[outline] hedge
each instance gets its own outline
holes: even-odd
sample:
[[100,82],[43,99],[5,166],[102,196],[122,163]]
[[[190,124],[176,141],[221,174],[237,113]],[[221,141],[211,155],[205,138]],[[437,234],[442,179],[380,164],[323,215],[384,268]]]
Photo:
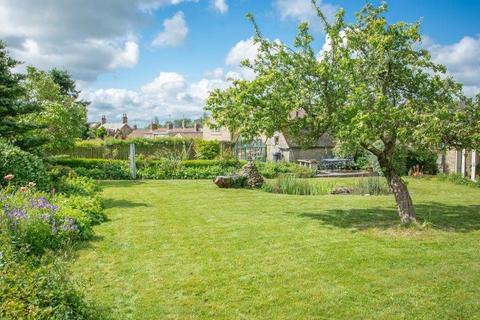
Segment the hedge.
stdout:
[[[239,171],[246,161],[228,160],[185,160],[181,161],[165,159],[159,160],[141,160],[136,162],[137,170],[137,177],[140,179],[210,179],[219,175],[224,175]],[[58,165],[72,167],[79,175],[97,179],[124,180],[131,179],[128,162],[120,160],[96,159],[59,159],[54,162]],[[258,162],[257,165],[261,174],[267,178],[274,178],[282,174],[291,174],[297,177],[305,178],[313,176],[313,171],[307,168],[291,163],[281,162],[277,163],[269,162],[266,163]]]

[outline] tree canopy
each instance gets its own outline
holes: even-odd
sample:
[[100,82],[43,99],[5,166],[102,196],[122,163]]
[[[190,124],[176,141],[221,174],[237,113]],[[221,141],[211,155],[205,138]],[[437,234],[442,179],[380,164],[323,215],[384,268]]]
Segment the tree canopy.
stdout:
[[209,97],[206,108],[218,124],[249,138],[261,135],[272,136],[275,131],[286,131],[301,144],[307,144],[326,132],[333,135],[344,149],[351,150],[366,150],[376,157],[396,199],[400,218],[403,223],[416,222],[416,216],[407,187],[394,168],[394,158],[399,149],[411,146],[424,149],[435,149],[442,145],[459,146],[473,146],[473,123],[478,123],[478,105],[463,96],[462,86],[447,75],[445,67],[433,62],[428,51],[421,47],[420,22],[410,23],[400,22],[389,24],[384,15],[387,10],[386,3],[376,7],[367,3],[350,24],[345,21],[343,9],[338,12],[333,22],[328,21],[318,5],[312,0],[312,5],[323,25],[326,35],[326,43],[321,53],[316,53],[312,47],[313,37],[306,22],[300,25],[292,48],[279,41],[271,41],[263,37],[253,17],[249,15],[255,30],[255,42],[260,46],[255,62],[243,61],[243,66],[254,70],[256,77],[253,81],[235,80],[227,90],[214,90]]
[[36,123],[42,126],[42,129],[35,130],[34,134],[45,139],[46,143],[44,147],[48,150],[61,150],[73,146],[75,139],[80,138],[85,130],[85,126],[87,115],[86,104],[82,101],[77,101],[79,91],[76,90],[75,83],[67,73],[61,73],[63,81],[57,84],[58,78],[54,75],[59,71],[54,69],[55,72],[47,72],[39,70],[33,67],[28,67],[25,85],[30,100],[42,106],[42,111],[25,116],[22,120],[26,123]]
[[40,128],[40,124],[21,121],[23,117],[40,112],[42,107],[37,103],[28,99],[28,93],[23,83],[25,79],[25,75],[13,72],[13,69],[20,63],[10,57],[4,43],[0,40],[0,138],[16,145],[27,151],[43,143],[44,140],[31,134],[31,132]]

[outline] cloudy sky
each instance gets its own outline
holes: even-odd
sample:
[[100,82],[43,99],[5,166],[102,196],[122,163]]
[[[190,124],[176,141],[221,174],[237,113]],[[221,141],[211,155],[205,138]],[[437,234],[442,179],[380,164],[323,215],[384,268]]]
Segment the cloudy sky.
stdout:
[[[158,116],[162,121],[184,116],[196,117],[201,115],[205,97],[212,88],[225,88],[228,84],[226,79],[230,77],[249,78],[253,76],[237,66],[241,60],[255,56],[256,49],[251,42],[252,28],[244,15],[251,11],[256,17],[265,36],[290,43],[293,38],[298,22],[306,20],[311,22],[316,38],[315,46],[320,51],[324,42],[324,37],[311,9],[309,0],[41,0],[0,0],[0,38],[6,42],[12,55],[17,59],[44,69],[56,67],[69,70],[81,86],[83,97],[92,102],[89,111],[89,120],[97,120],[104,113],[110,121],[118,121],[122,113],[126,112],[132,122],[143,124]],[[391,22],[400,20],[412,22],[422,17],[423,23],[424,46],[431,50],[434,60],[446,65],[452,75],[465,85],[465,92],[470,95],[480,91],[480,19],[480,0],[390,0],[388,17]],[[321,6],[330,16],[340,7],[345,8],[349,20],[365,1],[355,0],[323,0]]]

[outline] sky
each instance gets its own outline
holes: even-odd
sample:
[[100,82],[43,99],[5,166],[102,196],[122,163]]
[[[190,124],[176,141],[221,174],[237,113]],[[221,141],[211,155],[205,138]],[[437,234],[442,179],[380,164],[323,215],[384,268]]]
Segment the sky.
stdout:
[[[287,44],[293,41],[299,21],[309,21],[315,37],[314,48],[321,51],[325,36],[313,11],[309,0],[52,0],[0,0],[0,39],[6,42],[11,56],[25,63],[17,70],[22,73],[26,65],[33,65],[45,70],[59,68],[68,70],[77,81],[83,98],[91,102],[88,112],[89,121],[97,121],[105,114],[109,122],[118,122],[124,112],[128,114],[130,123],[145,124],[157,117],[162,121],[184,117],[195,118],[202,115],[204,103],[209,91],[215,88],[228,88],[230,78],[252,79],[253,73],[239,67],[240,61],[254,58],[257,49],[252,42],[253,29],[245,15],[250,12],[254,14],[264,36],[273,39],[279,39]],[[414,22],[420,19],[422,23],[423,46],[431,51],[433,60],[446,66],[452,76],[464,85],[464,92],[470,96],[480,92],[480,0],[389,0],[387,17],[390,23],[399,21]],[[331,18],[339,8],[345,8],[347,20],[351,21],[356,13],[366,2],[362,0],[317,0],[323,11]]]

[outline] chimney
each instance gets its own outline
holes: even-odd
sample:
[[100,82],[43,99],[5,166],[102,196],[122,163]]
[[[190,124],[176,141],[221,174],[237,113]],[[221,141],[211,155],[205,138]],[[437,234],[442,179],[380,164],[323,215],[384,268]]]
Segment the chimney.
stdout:
[[182,129],[186,128],[185,127],[185,121],[183,118],[182,123]]
[[169,122],[167,125],[168,130],[172,130],[173,128],[173,123]]
[[127,124],[128,122],[128,118],[126,113],[125,112],[122,116],[122,122],[123,124]]
[[102,115],[101,122],[102,126],[104,124],[106,124],[107,120],[105,115]]
[[151,122],[150,126],[150,130],[157,130],[158,128],[158,124],[154,122]]
[[200,131],[200,124],[197,122],[195,122],[194,125],[194,129],[196,132]]
[[137,124],[134,124],[133,129],[134,130],[138,130],[138,128]]

